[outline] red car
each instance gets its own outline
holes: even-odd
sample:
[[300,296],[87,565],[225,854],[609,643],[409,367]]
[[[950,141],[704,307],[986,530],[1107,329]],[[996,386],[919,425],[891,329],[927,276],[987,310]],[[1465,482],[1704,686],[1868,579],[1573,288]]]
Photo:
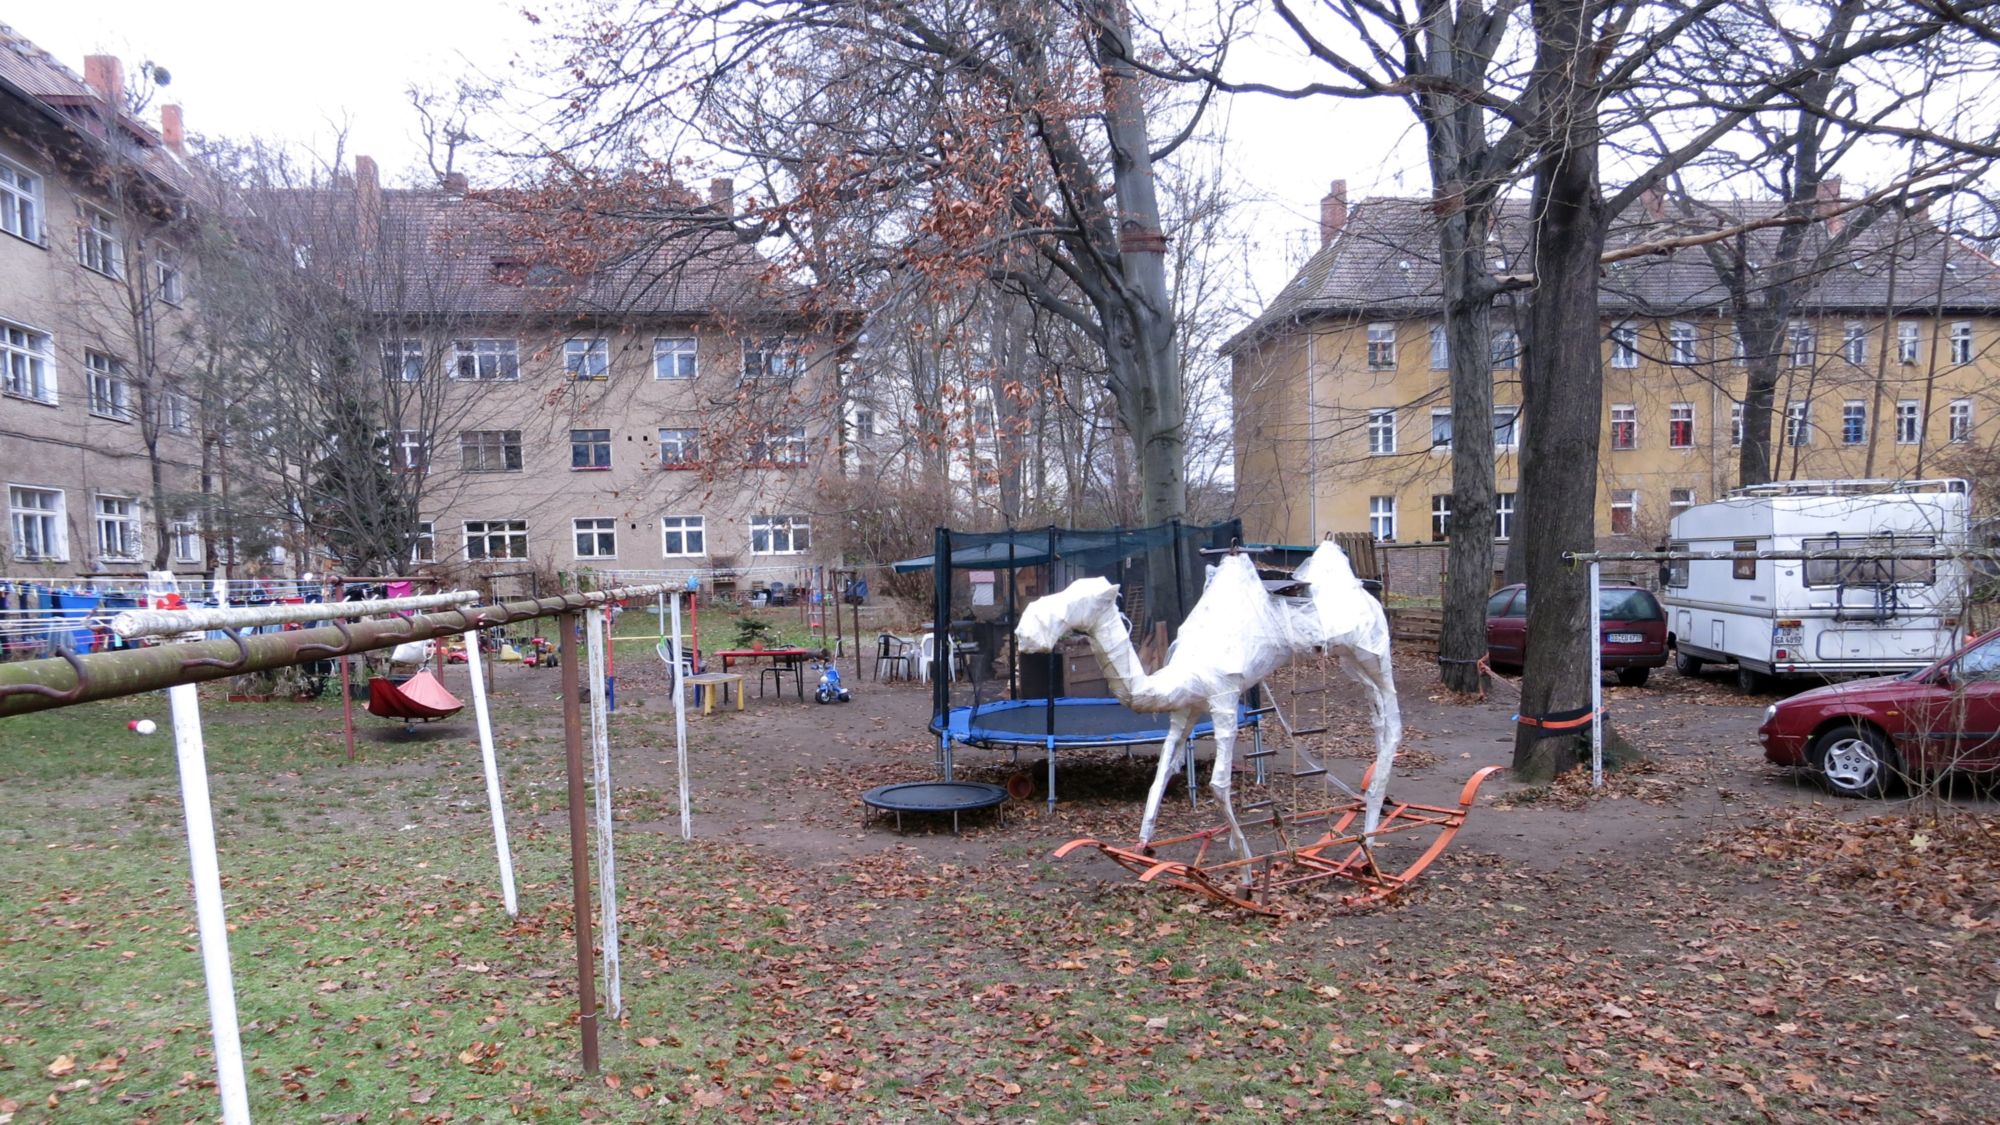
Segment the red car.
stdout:
[[2000,768],[2000,631],[1996,629],[1918,673],[1853,681],[1812,689],[1768,707],[1758,734],[1769,762],[1810,769],[1831,793],[1866,798],[1883,796],[1902,776],[1936,775],[1951,770],[1987,771]]
[[[1620,683],[1633,687],[1645,684],[1651,669],[1668,663],[1669,645],[1666,616],[1652,593],[1638,587],[1607,585],[1600,587],[1599,598],[1602,639],[1601,668],[1615,670]],[[1524,584],[1504,587],[1491,596],[1487,608],[1488,663],[1496,669],[1519,668],[1525,656],[1528,592]]]

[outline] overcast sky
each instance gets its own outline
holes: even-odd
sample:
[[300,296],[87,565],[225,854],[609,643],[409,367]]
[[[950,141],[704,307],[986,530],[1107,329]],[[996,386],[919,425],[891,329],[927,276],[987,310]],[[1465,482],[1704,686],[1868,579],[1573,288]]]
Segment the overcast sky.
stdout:
[[[444,88],[466,73],[500,81],[526,80],[544,55],[538,39],[547,32],[521,16],[522,0],[338,0],[329,4],[293,5],[217,0],[74,0],[26,7],[4,18],[19,32],[80,73],[85,54],[118,54],[132,72],[146,59],[168,68],[173,81],[158,100],[181,103],[190,131],[238,138],[254,136],[327,151],[338,133],[347,134],[347,152],[373,155],[392,181],[422,164],[422,139],[405,93],[413,83]],[[1409,113],[1399,104],[1296,102],[1246,97],[1222,106],[1242,192],[1258,201],[1246,224],[1254,290],[1267,300],[1315,242],[1319,199],[1333,178],[1349,180],[1350,195],[1423,193],[1428,183],[1410,139]]]

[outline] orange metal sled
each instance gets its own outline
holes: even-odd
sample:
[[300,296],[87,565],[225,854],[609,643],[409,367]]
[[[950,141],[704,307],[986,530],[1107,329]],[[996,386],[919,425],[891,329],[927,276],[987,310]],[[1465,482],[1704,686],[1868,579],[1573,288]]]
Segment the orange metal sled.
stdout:
[[[1364,889],[1342,899],[1350,905],[1385,900],[1411,883],[1439,856],[1463,824],[1482,782],[1502,767],[1490,766],[1477,771],[1462,789],[1457,808],[1422,805],[1387,799],[1373,838],[1349,829],[1366,809],[1359,799],[1288,816],[1276,813],[1241,823],[1246,832],[1267,827],[1279,846],[1246,859],[1231,858],[1208,859],[1212,846],[1226,858],[1229,846],[1227,825],[1157,841],[1144,851],[1086,838],[1071,841],[1054,852],[1059,859],[1088,846],[1138,875],[1138,881],[1177,887],[1253,913],[1275,917],[1279,912],[1269,904],[1273,893],[1332,878],[1352,880]],[[1386,838],[1433,829],[1438,833],[1420,855],[1400,871],[1385,871],[1378,865],[1377,846]],[[1320,835],[1305,844],[1292,843],[1302,832],[1320,828]]]

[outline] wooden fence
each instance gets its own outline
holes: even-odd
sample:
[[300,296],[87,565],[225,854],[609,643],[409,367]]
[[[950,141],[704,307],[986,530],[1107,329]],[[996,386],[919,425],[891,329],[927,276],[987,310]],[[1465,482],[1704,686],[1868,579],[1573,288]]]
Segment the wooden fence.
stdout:
[[1443,622],[1443,609],[1433,607],[1397,607],[1387,610],[1393,641],[1398,645],[1422,654],[1435,655],[1439,648]]

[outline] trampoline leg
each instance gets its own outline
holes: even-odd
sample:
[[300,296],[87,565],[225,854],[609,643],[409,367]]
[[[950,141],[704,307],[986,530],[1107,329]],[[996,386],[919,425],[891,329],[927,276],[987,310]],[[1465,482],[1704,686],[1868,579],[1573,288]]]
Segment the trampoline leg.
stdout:
[[1265,760],[1261,754],[1261,724],[1253,726],[1253,743],[1252,758],[1255,763],[1254,778],[1257,785],[1262,786],[1267,783],[1267,769]]
[[1197,808],[1197,766],[1194,747],[1195,738],[1191,733],[1187,738],[1185,751],[1187,784],[1191,808]]
[[1056,750],[1052,741],[1047,747],[1047,764],[1048,812],[1053,815],[1056,802]]

